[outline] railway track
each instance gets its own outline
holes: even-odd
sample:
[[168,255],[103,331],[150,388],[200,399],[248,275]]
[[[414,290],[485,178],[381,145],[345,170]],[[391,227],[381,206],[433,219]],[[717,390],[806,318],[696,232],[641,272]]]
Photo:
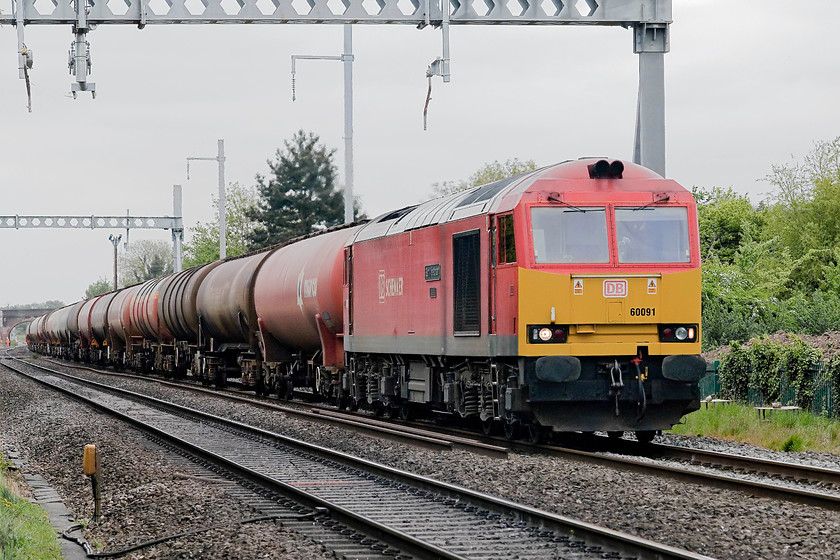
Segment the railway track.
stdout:
[[365,415],[335,410],[330,407],[311,404],[304,407],[279,405],[266,399],[242,395],[232,391],[222,391],[130,374],[107,372],[87,367],[62,365],[99,373],[155,381],[159,383],[278,411],[312,421],[336,425],[362,433],[433,449],[459,449],[503,459],[510,452],[537,453],[630,471],[669,477],[681,481],[743,492],[752,495],[840,510],[840,471],[830,469],[696,449],[658,444],[641,445],[632,441],[599,437],[581,437],[567,445],[541,445],[509,440],[502,437],[482,436],[461,429],[381,420]]
[[[134,393],[109,387],[27,362],[12,364],[6,359],[4,365],[155,434],[159,438],[229,472],[278,500],[294,500],[308,510],[306,523],[368,550],[367,556],[465,559],[499,557],[536,558],[572,558],[701,559],[706,557],[570,519],[380,465]],[[302,524],[299,516],[289,524]]]

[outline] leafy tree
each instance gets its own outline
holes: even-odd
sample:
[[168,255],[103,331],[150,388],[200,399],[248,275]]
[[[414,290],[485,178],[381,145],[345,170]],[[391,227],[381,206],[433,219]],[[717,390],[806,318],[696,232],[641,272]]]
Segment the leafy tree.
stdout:
[[166,242],[162,241],[140,240],[130,244],[128,249],[119,258],[119,277],[121,286],[127,286],[143,282],[172,273],[173,269],[173,254],[171,246]]
[[[253,188],[241,186],[237,183],[233,183],[227,188],[225,209],[226,223],[226,254],[231,257],[240,255],[248,251],[250,247],[249,236],[258,225],[248,214],[255,212],[257,207],[257,194]],[[218,260],[220,256],[219,245],[219,235],[218,212],[219,201],[217,196],[212,196],[212,205],[216,211],[212,220],[207,223],[198,223],[195,227],[190,229],[190,240],[184,244],[184,268],[190,267]]]
[[840,138],[831,141],[816,143],[814,150],[801,161],[774,167],[767,179],[776,189],[773,198],[754,209],[746,199],[729,190],[695,191],[703,256],[703,307],[704,349],[738,340],[743,340],[781,330],[806,334],[818,334],[840,328]]
[[522,173],[535,170],[537,166],[533,160],[520,161],[517,157],[501,163],[497,160],[485,164],[474,173],[467,180],[453,181],[445,181],[442,183],[433,183],[433,191],[436,196],[443,196],[485,184],[493,182]]
[[793,254],[805,254],[811,249],[820,249],[840,245],[840,136],[832,141],[817,142],[813,150],[800,162],[772,166],[772,173],[765,178],[776,188],[773,205],[769,214],[768,234],[778,236]]
[[[299,130],[291,139],[284,142],[285,150],[277,150],[274,161],[268,161],[270,172],[269,176],[256,175],[259,198],[256,208],[246,213],[249,218],[256,221],[258,225],[249,236],[249,240],[256,248],[278,243],[343,223],[344,213],[343,192],[336,187],[337,170],[332,161],[335,149],[328,149],[320,143],[317,135]],[[359,216],[358,208],[354,208],[354,215]]]
[[750,240],[760,238],[765,222],[764,209],[755,209],[746,196],[739,195],[731,188],[725,190],[717,187],[710,190],[694,189],[693,193],[698,205],[698,217],[700,232],[701,254],[704,259],[709,259],[713,253],[723,262],[733,263],[736,252],[741,244]]
[[110,292],[113,288],[112,283],[104,277],[100,277],[98,280],[89,285],[84,294],[84,299],[89,299]]

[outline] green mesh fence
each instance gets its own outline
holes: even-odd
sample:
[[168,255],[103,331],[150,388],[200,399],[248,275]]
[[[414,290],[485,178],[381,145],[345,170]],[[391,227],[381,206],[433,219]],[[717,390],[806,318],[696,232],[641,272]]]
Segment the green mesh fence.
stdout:
[[[809,408],[812,413],[828,417],[840,417],[840,404],[832,387],[831,380],[822,363],[816,368],[811,370],[813,397]],[[706,375],[699,382],[699,386],[701,399],[711,396],[716,397],[720,391],[718,371],[719,367],[719,361],[707,364]],[[780,401],[782,405],[794,405],[796,401],[796,389],[791,385],[787,376],[782,374],[781,383]],[[750,388],[747,397],[747,404],[754,406],[769,405],[772,403],[766,403],[761,393]]]

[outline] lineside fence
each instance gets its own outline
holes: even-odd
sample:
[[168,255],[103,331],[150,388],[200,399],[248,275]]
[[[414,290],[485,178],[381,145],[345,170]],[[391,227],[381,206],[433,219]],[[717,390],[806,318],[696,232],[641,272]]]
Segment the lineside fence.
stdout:
[[[709,396],[716,398],[725,398],[753,406],[769,406],[774,402],[779,402],[782,406],[797,405],[817,415],[840,419],[840,378],[838,366],[840,361],[835,358],[827,362],[821,360],[804,372],[805,382],[797,384],[791,381],[791,376],[785,368],[780,367],[771,372],[771,377],[778,379],[778,390],[772,389],[766,399],[762,390],[757,387],[755,382],[758,372],[752,364],[743,373],[747,374],[746,395],[731,383],[727,383],[725,370],[721,376],[722,361],[717,361],[707,364],[706,375],[698,382],[701,400]],[[744,384],[742,378],[741,383],[742,389]]]

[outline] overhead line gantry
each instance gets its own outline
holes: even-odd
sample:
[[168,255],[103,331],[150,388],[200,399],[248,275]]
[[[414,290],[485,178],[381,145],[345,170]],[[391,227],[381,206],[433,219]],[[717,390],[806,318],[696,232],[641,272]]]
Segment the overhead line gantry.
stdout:
[[449,25],[575,25],[618,26],[633,29],[633,51],[639,55],[639,87],[633,160],[665,176],[664,75],[664,54],[669,51],[669,27],[672,22],[672,0],[151,0],[13,0],[13,14],[0,14],[0,24],[13,25],[17,28],[20,78],[27,80],[32,57],[24,42],[24,26],[40,24],[71,26],[74,34],[70,52],[70,68],[75,77],[71,92],[89,91],[95,94],[95,84],[88,81],[90,66],[90,47],[86,36],[95,26],[113,24],[137,25],[141,29],[148,25],[205,23],[210,24],[301,23],[324,24],[407,24],[422,29],[429,26],[442,29],[442,55],[431,64],[429,73],[450,81]]

